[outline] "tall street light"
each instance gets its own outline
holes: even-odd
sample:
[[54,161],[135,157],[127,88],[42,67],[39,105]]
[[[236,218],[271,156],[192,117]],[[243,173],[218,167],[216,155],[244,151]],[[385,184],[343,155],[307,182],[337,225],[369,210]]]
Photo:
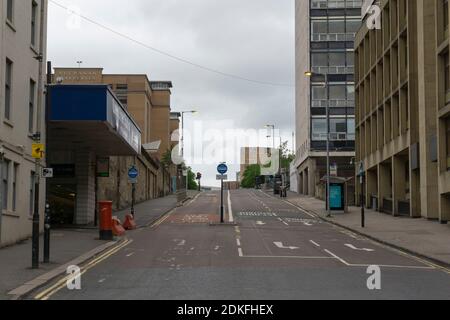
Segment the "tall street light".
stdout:
[[[266,125],[266,128],[269,128],[267,129],[271,128],[272,130],[273,146],[274,149],[275,147],[275,125],[271,125],[270,124]],[[270,135],[266,136],[269,138],[270,138]]]
[[326,192],[327,196],[326,198],[327,206],[327,217],[331,217],[331,203],[330,188],[331,184],[330,177],[330,132],[329,109],[329,81],[328,74],[315,73],[311,71],[305,72],[305,76],[311,78],[315,76],[323,77],[325,80],[325,87],[327,94],[326,114],[327,128],[326,150],[327,152],[327,188]]
[[[185,139],[184,130],[185,126],[184,117],[185,114],[195,114],[199,112],[195,110],[190,110],[192,111],[186,111],[180,112],[182,117],[182,126],[181,135],[182,133],[181,140],[181,155],[184,161],[184,155]],[[189,169],[186,175],[186,190],[188,190],[188,185]]]

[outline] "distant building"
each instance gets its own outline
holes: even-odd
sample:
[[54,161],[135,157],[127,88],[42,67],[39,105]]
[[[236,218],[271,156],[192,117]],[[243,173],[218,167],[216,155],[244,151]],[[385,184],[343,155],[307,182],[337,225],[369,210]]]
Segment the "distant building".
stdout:
[[[361,24],[361,0],[344,0],[340,1],[324,0],[295,0],[296,50],[296,144],[298,148],[293,168],[298,176],[290,180],[298,185],[292,188],[302,194],[319,197],[324,197],[325,191],[320,181],[326,174],[326,151],[328,127],[330,128],[330,139],[331,161],[338,166],[338,175],[342,177],[350,177],[354,175],[354,167],[350,164],[355,155],[355,124],[354,37]],[[314,73],[310,78],[304,74],[309,71]],[[326,76],[328,80],[328,86],[324,86]],[[325,116],[329,107],[329,117]]]
[[240,164],[240,176],[239,181],[242,181],[245,172],[249,166],[254,165],[267,165],[270,160],[270,157],[272,150],[271,148],[253,147],[241,147]]
[[[0,246],[5,246],[30,237],[32,233],[32,217],[35,206],[34,196],[36,191],[34,186],[37,173],[32,153],[33,136],[39,130],[41,134],[41,142],[45,144],[45,119],[43,89],[45,81],[45,64],[43,68],[43,74],[39,73],[39,54],[42,54],[42,63],[46,62],[47,24],[47,1],[41,0],[28,1],[14,0],[1,0],[0,5],[0,147],[3,151],[4,158],[0,163]],[[45,180],[41,180],[39,208],[41,213],[41,232],[43,227],[45,199]],[[46,162],[44,157],[41,164],[45,166]],[[38,107],[42,108],[38,115]]]

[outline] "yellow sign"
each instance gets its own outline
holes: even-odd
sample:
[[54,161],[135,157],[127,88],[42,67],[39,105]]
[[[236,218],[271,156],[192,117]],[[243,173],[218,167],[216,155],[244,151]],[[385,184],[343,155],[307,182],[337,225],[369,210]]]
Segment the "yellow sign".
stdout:
[[41,159],[44,157],[45,149],[44,144],[42,144],[36,143],[32,145],[32,157],[36,159]]

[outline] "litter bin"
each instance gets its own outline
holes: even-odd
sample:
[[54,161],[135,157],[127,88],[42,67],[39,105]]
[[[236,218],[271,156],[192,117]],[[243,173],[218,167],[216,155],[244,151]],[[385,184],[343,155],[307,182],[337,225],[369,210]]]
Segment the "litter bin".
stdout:
[[99,202],[99,208],[100,216],[99,214],[100,221],[99,226],[100,240],[104,240],[109,241],[113,240],[113,233],[112,210],[112,201],[103,201]]

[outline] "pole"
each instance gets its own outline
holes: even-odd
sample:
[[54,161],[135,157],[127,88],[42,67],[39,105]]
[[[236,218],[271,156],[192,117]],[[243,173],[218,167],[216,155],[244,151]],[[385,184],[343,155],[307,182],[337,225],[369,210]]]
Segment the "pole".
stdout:
[[181,155],[184,161],[184,112],[181,112],[182,119],[181,130]]
[[365,192],[364,183],[364,177],[362,174],[360,178],[361,184],[361,227],[364,228],[365,228],[365,199],[364,190]]
[[329,75],[325,74],[325,85],[327,92],[327,105],[326,109],[327,129],[327,181],[327,201],[326,199],[327,205],[327,217],[331,217],[331,203],[330,198],[331,200],[330,189],[331,184],[330,181],[330,131],[329,110],[329,89],[328,76]]
[[3,206],[3,169],[4,153],[2,145],[0,145],[0,244],[1,242],[1,234],[2,224]]
[[50,234],[51,230],[50,211],[50,206],[47,202],[46,204],[45,211],[45,219],[44,240],[44,263],[48,264],[49,262],[50,264]]
[[134,218],[135,214],[135,198],[136,184],[134,183],[132,183],[132,197],[131,210],[131,214]]
[[223,203],[224,197],[223,198],[224,181],[222,177],[221,182],[221,222],[223,225],[224,221],[224,207]]

